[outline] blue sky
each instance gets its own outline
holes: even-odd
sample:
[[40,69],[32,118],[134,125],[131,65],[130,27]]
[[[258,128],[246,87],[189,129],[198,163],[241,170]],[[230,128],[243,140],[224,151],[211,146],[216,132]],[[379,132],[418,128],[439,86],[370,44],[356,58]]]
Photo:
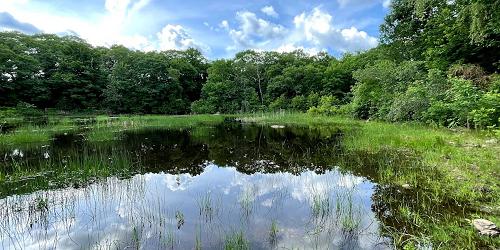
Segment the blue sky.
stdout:
[[0,30],[17,30],[29,34],[39,32],[77,35],[97,46],[110,46],[114,44],[121,44],[133,49],[148,51],[155,50],[198,48],[209,58],[227,58],[244,49],[288,51],[300,48],[311,54],[321,51],[326,51],[337,56],[343,53],[365,50],[377,45],[379,33],[378,29],[390,5],[390,0],[358,0],[300,1],[271,0],[254,1],[234,0],[212,1],[177,0],[88,0],[84,1],[62,0],[0,0]]

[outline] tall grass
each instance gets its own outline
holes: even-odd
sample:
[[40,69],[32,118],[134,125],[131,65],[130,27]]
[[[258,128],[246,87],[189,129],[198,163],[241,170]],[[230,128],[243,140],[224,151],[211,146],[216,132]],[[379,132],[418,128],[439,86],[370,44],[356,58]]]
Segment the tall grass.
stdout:
[[227,236],[226,237],[224,247],[225,250],[245,250],[250,249],[250,247],[249,243],[244,236],[243,232],[241,231],[240,231]]
[[125,177],[142,171],[143,167],[141,160],[129,152],[122,150],[113,150],[109,151],[85,149],[81,152],[77,152],[60,155],[53,155],[45,159],[40,159],[33,161],[12,159],[4,168],[0,169],[0,198],[9,193],[24,193],[42,189],[69,186],[73,186],[77,187],[99,179],[111,176],[118,176]]

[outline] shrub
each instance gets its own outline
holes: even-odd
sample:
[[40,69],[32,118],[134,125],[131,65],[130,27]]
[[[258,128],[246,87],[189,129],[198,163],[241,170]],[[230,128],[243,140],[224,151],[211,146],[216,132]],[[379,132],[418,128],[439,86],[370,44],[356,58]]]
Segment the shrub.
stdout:
[[23,121],[26,122],[31,123],[35,125],[46,125],[48,122],[48,118],[46,114],[42,111],[38,109],[35,105],[23,102],[21,102],[17,104],[16,109],[18,114],[22,117],[23,117]]
[[480,99],[481,95],[480,91],[475,87],[471,81],[457,78],[450,78],[449,80],[450,87],[445,94],[446,98],[443,100],[433,100],[430,105],[429,109],[424,114],[428,121],[432,121],[445,126],[470,126],[470,122],[472,122],[471,111],[477,108],[479,99]]
[[472,117],[474,124],[476,128],[485,128],[491,126],[498,126],[500,125],[498,121],[500,118],[500,93],[489,92],[482,95],[479,101],[479,109],[475,109],[470,112],[470,116]]
[[455,77],[460,78],[467,80],[471,80],[476,87],[483,89],[487,89],[489,84],[490,80],[484,69],[479,66],[474,64],[455,64],[450,67],[447,74],[451,77]]
[[307,110],[309,107],[307,98],[301,95],[298,95],[291,99],[290,107],[295,110],[303,112],[307,111]]
[[274,101],[270,103],[269,108],[272,111],[276,111],[282,109],[287,109],[288,107],[288,100],[282,95],[274,100]]
[[392,104],[388,115],[388,119],[394,121],[403,121],[422,120],[424,112],[430,107],[427,91],[424,87],[424,83],[421,81],[417,81],[411,86],[407,89],[405,93],[402,93],[396,96]]
[[216,111],[216,107],[212,105],[208,102],[204,100],[196,100],[198,101],[194,101],[191,105],[191,111],[196,114],[200,114],[215,113]]
[[314,114],[329,115],[338,114],[339,110],[337,106],[339,102],[337,98],[331,95],[327,95],[329,96],[322,96],[320,99],[318,106],[309,108],[308,113]]

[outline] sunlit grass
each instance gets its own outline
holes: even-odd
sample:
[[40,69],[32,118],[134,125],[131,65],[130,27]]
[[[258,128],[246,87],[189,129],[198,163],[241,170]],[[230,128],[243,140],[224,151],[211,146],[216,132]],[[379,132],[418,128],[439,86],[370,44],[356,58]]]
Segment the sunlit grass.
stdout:
[[[500,145],[495,134],[488,131],[480,131],[457,129],[436,128],[414,123],[403,124],[374,121],[359,121],[344,117],[313,116],[305,114],[289,113],[279,113],[269,114],[257,114],[241,115],[239,119],[244,122],[273,125],[274,124],[284,125],[335,126],[341,127],[344,134],[342,138],[342,146],[345,156],[339,159],[339,166],[347,170],[357,169],[361,172],[373,172],[376,183],[402,187],[406,186],[419,192],[418,200],[405,204],[398,196],[395,202],[403,205],[397,209],[397,217],[401,219],[400,223],[412,231],[388,230],[396,246],[424,246],[432,243],[440,243],[440,247],[467,246],[472,249],[476,246],[500,245],[499,240],[480,237],[466,220],[471,218],[461,217],[442,211],[443,207],[453,206],[457,209],[463,209],[462,214],[474,217],[484,217],[499,224],[500,220],[498,214],[482,212],[484,207],[496,212],[500,206],[500,186],[498,181],[500,174]],[[354,228],[358,224],[345,216],[342,225],[347,228]],[[319,199],[316,207],[321,212]]]

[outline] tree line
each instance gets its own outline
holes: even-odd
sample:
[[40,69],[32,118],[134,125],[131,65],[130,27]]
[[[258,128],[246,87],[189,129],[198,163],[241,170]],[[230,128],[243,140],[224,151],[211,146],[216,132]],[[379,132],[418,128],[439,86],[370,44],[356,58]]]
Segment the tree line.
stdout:
[[121,113],[185,114],[192,113],[230,113],[281,110],[285,109],[318,114],[342,114],[364,119],[379,119],[391,121],[416,121],[451,126],[487,127],[500,125],[500,78],[497,74],[500,68],[500,0],[483,0],[393,0],[391,9],[381,27],[381,45],[363,53],[347,54],[338,59],[323,52],[312,56],[300,50],[284,53],[247,50],[236,54],[234,58],[209,61],[197,50],[151,52],[133,51],[121,46],[105,47],[93,47],[79,38],[40,34],[30,36],[14,32],[0,33],[0,106],[33,105],[41,109],[52,108],[71,111],[98,110]]
[[208,62],[198,50],[150,52],[133,51],[121,46],[114,46],[110,48],[93,47],[80,38],[72,36],[60,37],[55,35],[43,34],[30,36],[15,32],[0,33],[0,78],[0,106],[15,106],[21,103],[30,104],[42,109],[49,108],[72,111],[93,110],[108,110],[115,113],[148,113],[181,114],[189,112],[191,103],[199,98],[201,88],[206,78]]

